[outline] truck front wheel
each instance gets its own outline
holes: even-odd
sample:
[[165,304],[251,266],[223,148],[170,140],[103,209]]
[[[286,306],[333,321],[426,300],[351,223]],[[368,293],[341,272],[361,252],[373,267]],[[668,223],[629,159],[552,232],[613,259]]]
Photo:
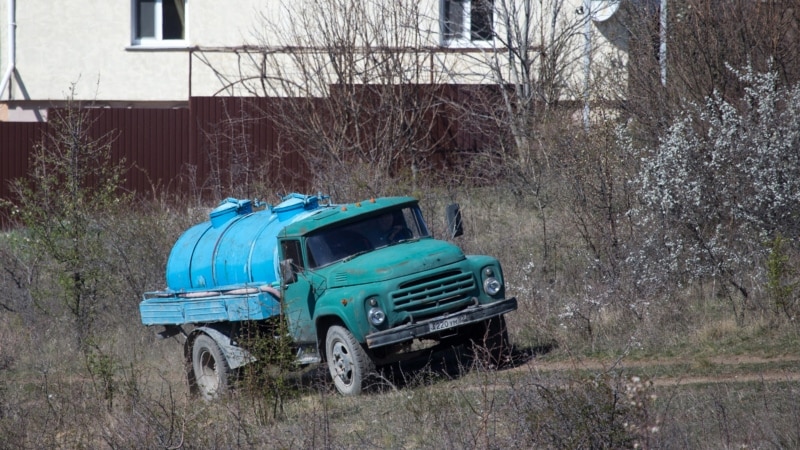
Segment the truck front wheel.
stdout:
[[229,366],[219,347],[212,338],[204,334],[196,337],[192,347],[192,365],[198,393],[206,400],[213,399],[228,390],[229,386],[229,379],[230,371]]
[[500,367],[510,355],[511,347],[504,317],[498,316],[487,320],[474,328],[469,344],[474,359],[483,365],[496,368]]
[[341,326],[332,326],[327,330],[326,345],[326,355],[330,374],[338,391],[344,395],[357,395],[363,391],[365,378],[374,370],[374,364],[363,348],[349,331]]

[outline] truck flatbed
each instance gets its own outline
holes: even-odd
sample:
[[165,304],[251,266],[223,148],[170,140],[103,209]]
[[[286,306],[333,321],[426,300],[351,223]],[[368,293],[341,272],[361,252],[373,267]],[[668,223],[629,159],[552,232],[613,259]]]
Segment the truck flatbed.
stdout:
[[144,298],[140,305],[140,313],[144,325],[179,325],[191,323],[205,323],[231,321],[263,320],[280,314],[279,292],[269,285],[221,288],[211,290],[171,291],[167,290],[145,293]]

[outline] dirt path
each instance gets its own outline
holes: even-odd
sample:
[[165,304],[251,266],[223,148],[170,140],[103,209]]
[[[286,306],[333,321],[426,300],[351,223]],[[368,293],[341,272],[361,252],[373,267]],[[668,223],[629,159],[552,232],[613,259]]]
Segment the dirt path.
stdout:
[[[784,356],[770,358],[752,355],[736,355],[705,358],[659,358],[647,360],[606,360],[590,358],[565,361],[544,361],[534,358],[519,366],[508,370],[513,371],[531,371],[537,373],[548,373],[574,371],[585,371],[600,372],[614,370],[624,370],[634,373],[639,369],[675,366],[686,366],[692,368],[691,372],[684,376],[667,375],[663,376],[656,375],[650,378],[654,386],[679,386],[695,384],[760,382],[800,382],[800,357]],[[679,372],[679,368],[670,372]]]

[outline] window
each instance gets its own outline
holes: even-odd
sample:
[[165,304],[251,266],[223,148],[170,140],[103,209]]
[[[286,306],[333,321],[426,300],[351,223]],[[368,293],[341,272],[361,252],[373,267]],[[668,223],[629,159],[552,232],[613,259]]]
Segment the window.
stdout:
[[152,44],[164,41],[180,41],[185,39],[185,24],[186,0],[133,0],[132,6],[133,28],[133,40],[135,44]]
[[303,271],[303,263],[301,249],[299,241],[295,240],[287,240],[285,241],[281,241],[281,245],[282,259],[291,261],[290,263],[293,271],[296,273]]
[[314,269],[342,260],[348,260],[371,251],[413,240],[429,237],[430,235],[418,207],[406,207],[389,210],[385,210],[373,216],[363,218],[355,222],[334,225],[320,230],[309,236],[306,241],[309,268]]
[[459,45],[487,42],[493,40],[493,0],[441,0],[441,21],[442,43],[446,45]]

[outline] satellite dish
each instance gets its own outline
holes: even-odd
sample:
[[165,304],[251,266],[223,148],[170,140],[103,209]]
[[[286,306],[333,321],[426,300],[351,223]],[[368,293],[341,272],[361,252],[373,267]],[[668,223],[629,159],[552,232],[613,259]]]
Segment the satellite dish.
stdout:
[[609,19],[618,10],[621,0],[590,0],[589,3],[590,13],[593,21],[598,22],[603,22]]

